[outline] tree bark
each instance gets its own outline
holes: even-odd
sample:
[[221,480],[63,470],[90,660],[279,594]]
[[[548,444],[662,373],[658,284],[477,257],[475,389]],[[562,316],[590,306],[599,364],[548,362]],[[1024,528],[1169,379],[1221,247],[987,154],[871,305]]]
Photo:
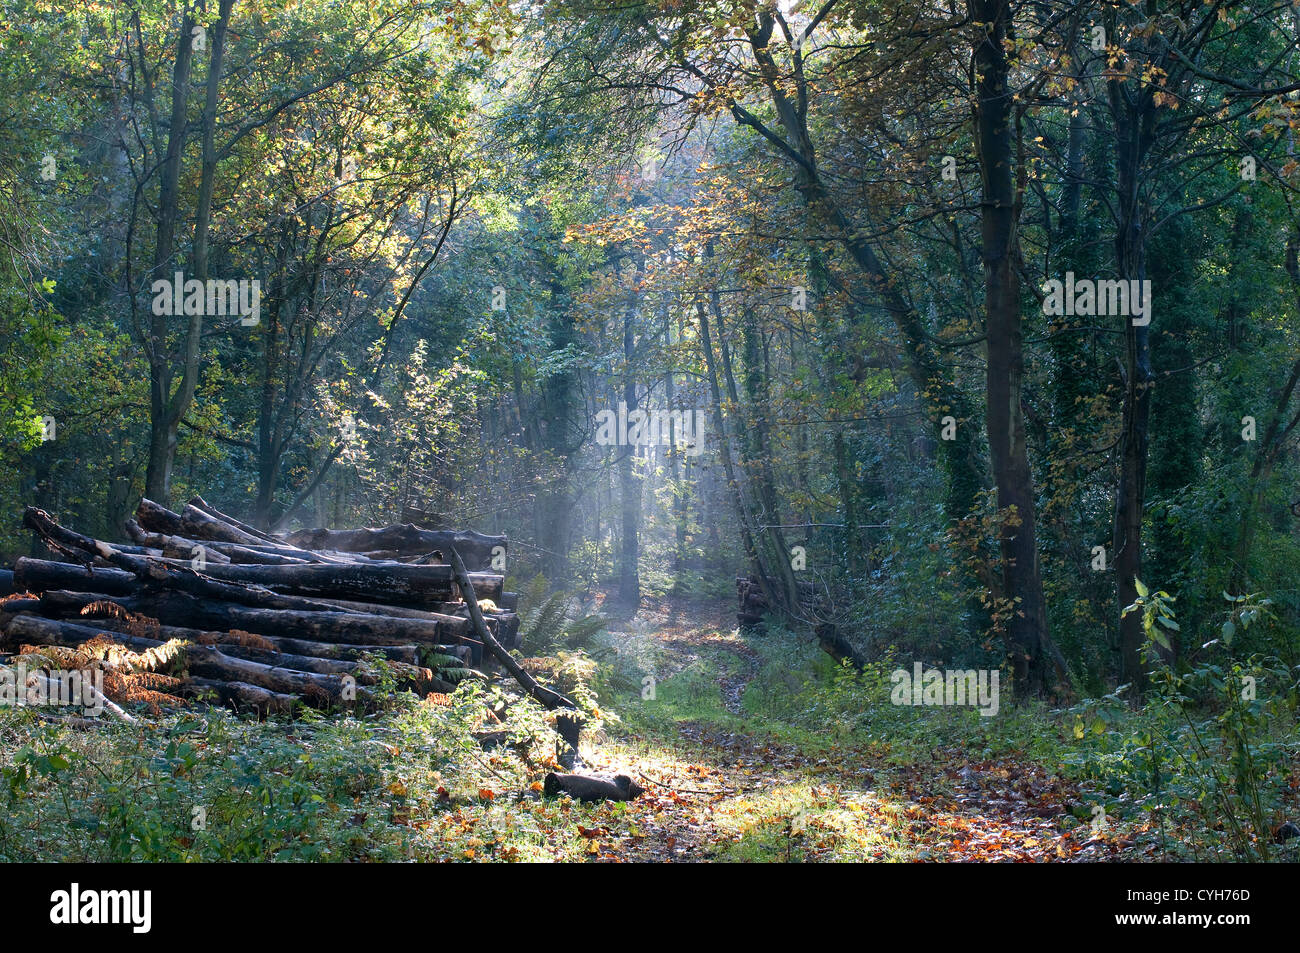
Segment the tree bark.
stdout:
[[[620,603],[628,607],[637,607],[640,602],[639,564],[639,535],[641,516],[641,479],[635,472],[637,447],[629,445],[620,448],[618,465],[621,511],[618,594]],[[623,400],[628,416],[637,409],[637,390],[633,368],[635,356],[634,338],[635,326],[634,320],[637,309],[636,276],[630,279],[633,285],[623,316],[623,351],[624,369]]]
[[982,218],[982,256],[984,265],[987,348],[986,424],[997,494],[1003,582],[1010,615],[1006,622],[1008,649],[1016,683],[1027,693],[1040,693],[1046,685],[1048,665],[1053,659],[1036,540],[1036,502],[1027,450],[1022,402],[1023,350],[1016,240],[1019,207],[1014,180],[1013,106],[1005,48],[1010,20],[1009,0],[970,0],[970,16],[987,31],[974,48],[977,75],[976,140],[983,185]]
[[[381,656],[394,662],[415,666],[421,664],[421,647],[416,645],[355,645],[322,642],[275,636],[257,635],[257,640],[264,640],[287,658],[306,656],[312,659],[343,663],[354,662],[369,654]],[[94,625],[117,632],[134,634],[139,631],[150,637],[177,639],[201,643],[222,645],[225,651],[232,652],[231,644],[238,646],[242,637],[239,633],[197,629],[181,626],[159,625],[121,620],[113,617],[97,617]],[[424,646],[430,652],[454,656],[468,662],[470,654],[466,646],[454,645]]]
[[42,610],[56,614],[75,612],[93,603],[107,600],[130,612],[152,618],[166,625],[196,626],[211,630],[229,631],[237,629],[258,634],[350,645],[400,645],[411,644],[440,645],[460,642],[467,625],[464,619],[439,622],[340,612],[317,612],[259,608],[195,597],[185,593],[165,591],[118,597],[95,593],[49,590],[41,595]]
[[305,529],[286,536],[287,544],[311,550],[324,550],[353,553],[362,553],[385,550],[413,556],[422,556],[436,551],[445,554],[454,546],[476,571],[490,569],[495,547],[508,551],[507,537],[482,534],[472,531],[435,531],[419,529],[411,524],[349,530]]

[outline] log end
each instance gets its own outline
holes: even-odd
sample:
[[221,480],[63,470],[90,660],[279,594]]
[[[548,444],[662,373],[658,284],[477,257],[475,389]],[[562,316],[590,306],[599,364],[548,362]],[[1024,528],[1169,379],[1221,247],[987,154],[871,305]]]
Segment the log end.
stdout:
[[557,774],[553,772],[547,774],[544,780],[543,790],[546,797],[555,797],[561,794],[566,794],[573,799],[585,802],[596,802],[605,800],[618,801],[629,801],[643,793],[644,789],[626,774],[619,774],[611,777],[570,774]]

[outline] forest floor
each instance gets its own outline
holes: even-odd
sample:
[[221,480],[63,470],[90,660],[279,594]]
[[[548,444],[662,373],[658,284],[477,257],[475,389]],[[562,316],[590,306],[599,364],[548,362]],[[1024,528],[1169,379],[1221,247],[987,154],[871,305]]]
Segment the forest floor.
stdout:
[[896,744],[880,733],[818,729],[815,719],[782,717],[779,703],[804,688],[819,660],[813,647],[795,655],[761,635],[740,635],[726,609],[671,603],[614,626],[613,638],[633,641],[638,658],[655,670],[653,690],[643,681],[642,700],[621,706],[621,721],[583,755],[590,769],[629,773],[647,790],[632,803],[595,808],[579,833],[588,840],[589,859],[612,861],[1100,861],[1135,858],[1133,837],[1111,825],[1095,831],[1079,790],[1053,769],[1020,752],[987,753],[968,743]]
[[[994,718],[969,707],[913,707],[890,704],[889,659],[858,675],[835,667],[813,641],[782,632],[740,634],[724,600],[646,599],[635,616],[615,619],[579,653],[562,652],[552,661],[584,673],[579,684],[597,716],[583,733],[581,770],[629,774],[646,790],[632,801],[586,804],[543,796],[545,775],[558,767],[547,711],[515,700],[507,717],[511,742],[484,750],[479,737],[497,690],[469,680],[453,697],[395,696],[392,708],[362,716],[302,712],[298,718],[258,721],[218,708],[189,708],[81,730],[24,707],[0,708],[0,789],[9,793],[0,820],[0,861],[466,861],[1079,862],[1229,859],[1244,852],[1230,843],[1203,793],[1161,761],[1159,793],[1143,791],[1151,741],[1161,723],[1147,711],[1105,711],[1088,699],[1069,709],[1005,701]],[[1269,825],[1300,816],[1300,749],[1289,721],[1254,744],[1279,755],[1261,782],[1284,794]],[[1300,857],[1300,836],[1265,855],[1286,861]]]

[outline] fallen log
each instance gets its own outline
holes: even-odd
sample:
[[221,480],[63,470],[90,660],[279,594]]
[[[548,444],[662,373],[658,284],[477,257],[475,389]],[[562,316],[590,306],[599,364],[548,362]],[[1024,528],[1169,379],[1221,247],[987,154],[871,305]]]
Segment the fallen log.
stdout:
[[[157,555],[177,558],[192,559],[203,546],[198,542],[177,536],[147,532],[134,519],[127,519],[124,523],[124,528],[129,538],[138,544],[138,548],[147,550],[143,555],[153,555],[156,551]],[[204,559],[216,563],[228,563],[232,560],[228,555],[214,549],[204,552]],[[125,553],[128,548],[115,543],[114,548]]]
[[328,605],[347,612],[382,615],[394,617],[446,622],[454,624],[460,623],[467,632],[470,624],[467,616],[457,614],[457,610],[464,610],[463,603],[440,603],[445,608],[450,607],[452,611],[437,611],[429,609],[421,609],[366,602],[332,599],[317,600]]
[[543,790],[546,797],[555,797],[562,793],[582,802],[613,801],[629,801],[640,795],[645,790],[626,774],[620,774],[611,777],[548,773],[544,780]]
[[[451,571],[449,566],[416,566],[404,564],[322,564],[268,565],[228,563],[208,565],[198,573],[210,579],[258,587],[285,594],[384,605],[431,607],[441,605],[452,593]],[[477,594],[488,599],[500,594],[503,578],[497,574],[475,573],[470,576]],[[162,558],[155,561],[174,569],[192,569],[189,559]]]
[[576,711],[577,707],[574,702],[558,692],[541,685],[502,647],[489,630],[479,607],[470,576],[461,557],[454,547],[450,547],[447,553],[453,571],[461,587],[474,628],[485,647],[502,664],[527,692],[548,709],[564,708]]
[[199,539],[221,541],[239,544],[261,544],[268,541],[255,535],[245,532],[229,523],[214,517],[192,505],[187,504],[181,513],[181,520],[178,535]]
[[0,603],[0,630],[4,627],[12,617],[22,613],[39,613],[41,609],[39,598],[9,598]]
[[[312,694],[313,685],[329,690],[333,686],[342,686],[344,677],[350,677],[357,686],[375,685],[380,680],[373,668],[361,662],[344,662],[262,651],[244,646],[223,644],[219,647],[198,646],[202,651],[187,649],[188,669],[197,674],[245,681],[262,687],[275,688],[266,678],[279,677],[290,694]],[[450,683],[434,677],[433,671],[425,667],[390,663],[398,686],[421,692],[454,690]],[[299,676],[316,676],[321,680],[294,686]],[[364,697],[359,688],[356,699],[373,702],[371,694],[367,692]],[[259,666],[252,670],[253,678],[248,675],[250,666]]]
[[143,498],[138,505],[136,513],[136,519],[142,528],[154,532],[169,535],[178,535],[180,531],[181,521],[180,515],[147,498]]
[[132,573],[117,568],[99,568],[25,557],[20,557],[15,564],[14,576],[28,591],[39,592],[51,589],[85,589],[112,595],[128,595],[138,587],[138,581]]
[[496,615],[498,630],[494,633],[503,647],[509,650],[517,649],[522,641],[520,634],[521,625],[519,616],[513,612],[501,612]]
[[16,647],[22,643],[42,645],[53,645],[75,648],[100,635],[106,635],[133,652],[142,653],[165,644],[164,640],[152,639],[124,633],[106,632],[96,626],[25,614],[13,616],[4,627],[4,644],[9,647]]
[[277,556],[292,562],[321,563],[342,563],[354,561],[350,558],[340,557],[334,554],[318,553],[281,545],[264,544],[258,545],[248,544],[240,547],[248,551]]

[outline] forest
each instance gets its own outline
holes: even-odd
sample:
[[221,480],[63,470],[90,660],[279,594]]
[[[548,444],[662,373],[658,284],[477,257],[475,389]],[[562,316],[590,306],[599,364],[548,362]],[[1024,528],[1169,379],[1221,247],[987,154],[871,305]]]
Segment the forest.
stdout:
[[[911,862],[1292,862],[1300,840],[1300,3],[1282,0],[0,0],[0,799],[0,861]],[[95,687],[68,701],[53,688],[68,673]]]

